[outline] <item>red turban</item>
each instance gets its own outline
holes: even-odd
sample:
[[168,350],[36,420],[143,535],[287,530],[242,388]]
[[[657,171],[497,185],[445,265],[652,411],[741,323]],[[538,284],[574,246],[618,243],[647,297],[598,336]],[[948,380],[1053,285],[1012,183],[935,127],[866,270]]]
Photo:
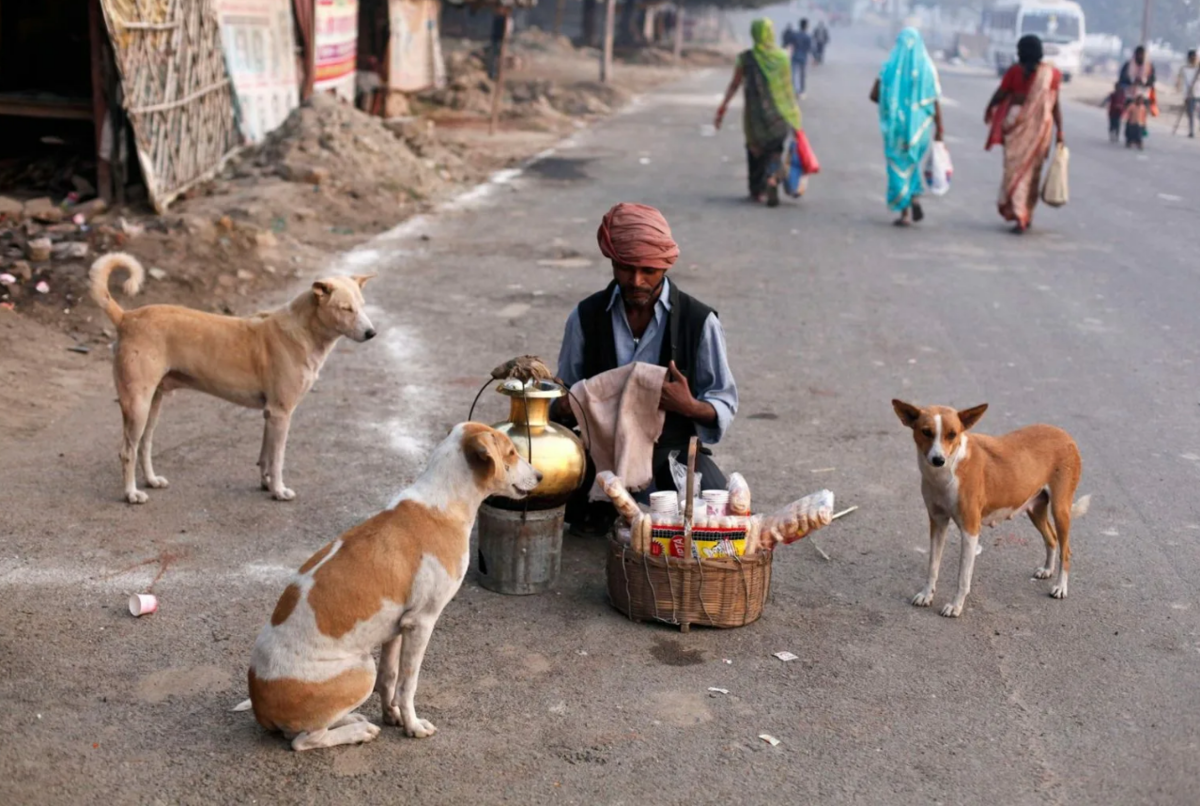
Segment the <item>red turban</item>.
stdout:
[[658,210],[650,206],[634,203],[620,203],[611,208],[604,217],[597,234],[600,250],[607,257],[619,263],[630,266],[657,269],[669,269],[676,261],[679,255],[679,248],[672,236],[669,225]]

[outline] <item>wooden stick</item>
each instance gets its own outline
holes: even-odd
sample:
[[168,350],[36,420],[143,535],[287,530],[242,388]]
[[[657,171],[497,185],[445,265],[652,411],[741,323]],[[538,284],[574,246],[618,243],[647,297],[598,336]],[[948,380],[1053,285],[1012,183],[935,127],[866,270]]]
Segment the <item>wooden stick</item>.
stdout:
[[831,522],[851,513],[859,509],[860,508],[856,505],[841,511],[831,516]]
[[680,62],[682,58],[684,19],[684,8],[681,3],[677,3],[675,17],[675,25],[673,45],[673,56],[676,63]]
[[685,558],[690,558],[692,554],[693,506],[695,495],[695,469],[698,446],[698,437],[693,436],[689,441],[687,467],[687,477],[685,491],[686,499],[684,513],[684,542],[683,549]]

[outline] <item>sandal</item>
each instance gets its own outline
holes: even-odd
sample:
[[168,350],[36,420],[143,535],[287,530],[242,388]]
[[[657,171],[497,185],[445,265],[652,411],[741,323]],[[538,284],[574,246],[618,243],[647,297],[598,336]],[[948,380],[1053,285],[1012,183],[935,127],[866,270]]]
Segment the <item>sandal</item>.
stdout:
[[922,221],[924,217],[923,209],[920,204],[914,201],[911,205],[912,217],[913,222],[916,223]]

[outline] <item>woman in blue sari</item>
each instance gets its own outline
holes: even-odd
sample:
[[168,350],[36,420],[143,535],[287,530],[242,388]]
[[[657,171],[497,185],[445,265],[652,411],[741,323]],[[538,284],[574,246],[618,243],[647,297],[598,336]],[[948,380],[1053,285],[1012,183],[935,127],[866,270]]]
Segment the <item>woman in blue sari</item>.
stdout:
[[922,167],[932,140],[942,141],[943,137],[942,117],[940,103],[940,84],[935,66],[918,31],[910,26],[900,32],[896,43],[871,92],[871,100],[877,103],[887,165],[887,201],[889,209],[900,212],[896,225],[903,226],[923,220],[924,213],[917,199],[923,191]]

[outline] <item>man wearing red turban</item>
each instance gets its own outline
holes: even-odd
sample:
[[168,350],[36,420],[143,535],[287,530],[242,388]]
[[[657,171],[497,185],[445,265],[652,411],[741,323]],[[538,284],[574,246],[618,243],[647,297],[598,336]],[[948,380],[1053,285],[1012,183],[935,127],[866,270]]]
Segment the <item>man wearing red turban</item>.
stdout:
[[[682,451],[685,457],[690,437],[699,435],[702,445],[718,443],[737,414],[738,390],[728,363],[724,333],[715,310],[683,292],[666,277],[681,252],[664,217],[656,208],[636,203],[620,203],[606,213],[596,234],[601,253],[612,262],[613,279],[607,288],[583,300],[569,315],[559,356],[558,375],[570,387],[577,382],[638,360],[669,368],[659,405],[667,417],[653,456],[654,487],[661,490],[674,489],[667,456],[673,451]],[[589,520],[583,531],[606,531],[613,517],[611,507],[588,507],[584,514],[585,495],[568,505],[567,518],[575,531],[581,530],[580,520]],[[696,462],[706,488],[724,488],[727,480],[703,446]],[[594,470],[590,469],[581,490],[586,495]]]

